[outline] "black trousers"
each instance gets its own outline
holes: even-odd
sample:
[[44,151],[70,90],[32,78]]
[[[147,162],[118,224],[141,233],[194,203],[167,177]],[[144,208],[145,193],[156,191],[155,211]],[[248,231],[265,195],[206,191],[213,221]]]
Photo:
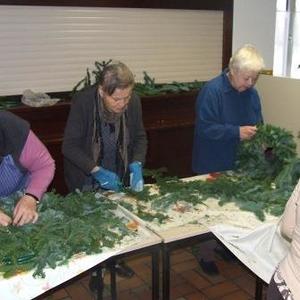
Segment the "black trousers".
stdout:
[[268,288],[267,295],[267,300],[284,300],[284,299],[280,293],[277,287],[277,285],[274,280],[274,275],[273,275]]

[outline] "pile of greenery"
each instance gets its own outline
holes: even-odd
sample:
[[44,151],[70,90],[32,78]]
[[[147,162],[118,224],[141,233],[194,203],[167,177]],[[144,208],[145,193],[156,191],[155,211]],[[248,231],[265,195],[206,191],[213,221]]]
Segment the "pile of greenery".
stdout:
[[6,110],[11,108],[16,107],[20,105],[20,102],[18,100],[12,99],[11,99],[7,97],[0,96],[0,111],[2,110]]
[[73,88],[71,94],[72,95],[78,91],[82,90],[98,82],[99,82],[100,77],[102,72],[104,68],[112,62],[111,58],[110,60],[106,61],[99,62],[97,61],[94,63],[95,67],[95,69],[91,71],[87,67],[85,77],[78,82]]
[[[201,180],[185,182],[176,177],[164,177],[162,171],[147,171],[146,175],[153,177],[159,190],[159,195],[150,194],[149,188],[145,188],[143,192],[139,193],[127,192],[137,198],[141,207],[139,211],[143,212],[143,203],[150,202],[154,210],[159,211],[162,216],[170,206],[182,200],[195,205],[211,197],[218,199],[221,205],[227,202],[235,202],[241,209],[253,212],[260,220],[264,220],[266,213],[278,216],[282,214],[286,203],[294,188],[300,176],[300,159],[296,157],[296,146],[291,133],[278,127],[266,124],[268,125],[259,125],[256,136],[251,140],[241,143],[238,153],[238,159],[235,171],[225,172],[214,180],[201,181]],[[164,223],[164,217],[159,220]],[[138,211],[133,211],[139,215]]]
[[203,86],[204,82],[201,82],[196,80],[192,82],[184,82],[186,83],[173,81],[172,83],[160,84],[155,83],[155,79],[150,77],[147,73],[148,72],[143,71],[144,76],[143,78],[144,82],[142,83],[136,83],[134,88],[137,94],[141,96],[152,96],[166,94],[171,93],[175,93],[186,92],[199,89]]
[[[150,194],[150,187],[146,187],[142,192],[137,193],[124,189],[127,194],[135,197],[138,201],[136,209],[126,202],[122,204],[145,220],[152,221],[156,218],[161,224],[168,219],[167,211],[170,206],[182,200],[194,206],[211,197],[219,199],[221,205],[228,202],[235,202],[241,209],[253,212],[262,221],[265,217],[265,213],[276,215],[282,214],[285,205],[300,176],[300,160],[296,155],[296,146],[292,135],[284,129],[269,125],[260,125],[254,139],[241,143],[236,171],[226,172],[214,180],[203,181],[199,180],[186,182],[176,177],[167,177],[162,170],[146,171],[144,175],[153,177],[158,187],[159,194]],[[39,207],[39,218],[37,224],[28,224],[21,227],[0,227],[0,240],[5,247],[0,247],[0,272],[6,278],[25,271],[34,269],[34,276],[45,277],[44,268],[49,267],[54,268],[59,265],[65,264],[73,255],[82,252],[87,254],[100,253],[104,247],[112,248],[126,236],[135,234],[127,228],[126,221],[116,216],[115,211],[118,205],[101,194],[96,193],[76,193],[63,197],[53,193],[47,193]],[[1,199],[1,207],[7,214],[11,215],[18,196],[12,199]],[[146,203],[152,206],[154,213],[146,212]]]
[[[39,218],[36,224],[28,224],[21,227],[12,226],[4,227],[0,227],[0,238],[2,246],[0,249],[0,272],[3,273],[3,277],[7,278],[22,272],[34,269],[33,277],[45,277],[44,268],[46,267],[55,268],[56,266],[65,264],[74,254],[81,253],[91,254],[96,253],[101,253],[104,247],[112,248],[126,236],[135,234],[125,226],[128,221],[116,216],[115,212],[117,205],[102,195],[93,193],[76,193],[63,197],[53,193],[49,193],[45,195],[39,207]],[[17,196],[13,198],[7,199],[1,208],[8,214],[11,215]]]
[[[185,92],[201,88],[205,82],[200,82],[195,80],[194,82],[188,82],[184,83],[175,81],[171,83],[159,84],[155,83],[155,79],[150,77],[144,70],[143,83],[136,83],[134,89],[137,94],[141,96],[152,96],[165,94],[170,93],[176,93]],[[76,84],[72,90],[72,96],[76,92],[81,90],[94,84],[98,82],[102,72],[104,68],[112,62],[111,58],[111,60],[99,62],[97,61],[93,64],[95,65],[95,69],[91,71],[87,68],[85,77]]]

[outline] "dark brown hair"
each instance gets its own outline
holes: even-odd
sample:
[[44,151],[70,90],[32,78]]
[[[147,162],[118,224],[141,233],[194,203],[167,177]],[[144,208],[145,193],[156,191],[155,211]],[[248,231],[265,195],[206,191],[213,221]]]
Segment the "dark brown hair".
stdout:
[[102,72],[99,79],[99,83],[103,91],[109,95],[112,95],[117,88],[122,89],[128,88],[129,87],[133,87],[135,83],[134,81],[134,77],[131,71],[130,70],[124,63],[119,62],[117,63],[110,64],[106,66],[105,67]]

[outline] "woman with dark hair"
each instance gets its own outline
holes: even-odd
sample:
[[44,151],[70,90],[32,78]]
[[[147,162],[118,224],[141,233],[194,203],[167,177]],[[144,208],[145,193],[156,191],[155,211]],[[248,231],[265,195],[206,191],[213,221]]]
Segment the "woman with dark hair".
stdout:
[[[72,104],[65,131],[63,145],[65,180],[70,191],[77,189],[84,191],[99,190],[109,190],[118,191],[124,185],[129,185],[131,189],[138,192],[143,190],[144,183],[142,169],[145,159],[147,147],[147,140],[143,124],[140,98],[133,92],[134,84],[134,76],[126,65],[120,62],[107,65],[103,70],[98,83],[76,94],[72,100]],[[115,267],[118,275],[128,277],[134,276],[134,272],[125,263],[118,263]],[[97,285],[96,276],[92,276],[90,283],[90,289],[95,290]]]
[[0,166],[0,203],[7,200],[10,195],[20,191],[22,194],[14,209],[12,218],[0,210],[0,225],[4,226],[13,225],[21,226],[28,223],[33,223],[37,221],[38,217],[37,208],[37,204],[47,189],[53,178],[55,167],[54,161],[46,148],[37,137],[30,129],[30,125],[24,120],[7,111],[0,112],[0,157],[1,161]]
[[70,191],[78,190],[94,190],[98,188],[118,191],[121,185],[129,185],[134,191],[141,191],[143,187],[142,166],[144,164],[147,146],[147,141],[143,123],[140,98],[133,92],[134,84],[134,79],[133,75],[126,65],[121,63],[107,65],[102,72],[99,83],[76,94],[73,99],[64,135],[63,148],[65,175],[65,180]]

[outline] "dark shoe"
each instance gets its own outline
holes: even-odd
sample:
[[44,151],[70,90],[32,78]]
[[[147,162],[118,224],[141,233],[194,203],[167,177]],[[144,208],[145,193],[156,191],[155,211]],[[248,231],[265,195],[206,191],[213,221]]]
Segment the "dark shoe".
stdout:
[[122,262],[115,264],[115,270],[118,276],[122,277],[129,278],[133,277],[135,273],[134,272],[130,267],[123,262]]
[[214,261],[204,260],[202,257],[199,261],[198,259],[199,264],[203,271],[203,272],[207,274],[207,275],[214,276],[219,274],[219,271],[217,266]]
[[89,284],[89,288],[92,292],[96,292],[98,288],[101,289],[103,288],[103,282],[99,281],[98,277],[94,274],[92,274],[91,278],[90,276]]
[[224,261],[229,262],[233,262],[237,260],[237,259],[228,249],[220,247],[216,247],[214,250]]

